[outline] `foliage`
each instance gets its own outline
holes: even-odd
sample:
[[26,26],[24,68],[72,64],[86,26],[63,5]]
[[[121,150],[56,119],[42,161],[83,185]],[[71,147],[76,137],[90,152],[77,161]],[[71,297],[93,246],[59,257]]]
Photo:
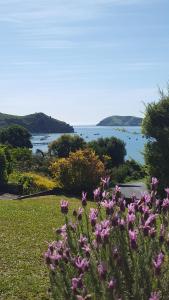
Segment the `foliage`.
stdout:
[[169,171],[168,167],[169,163],[169,108],[169,93],[165,95],[165,94],[161,93],[161,97],[158,103],[151,103],[147,105],[145,115],[143,122],[142,131],[146,136],[149,139],[144,151],[145,161],[149,177],[153,176],[157,176],[160,180],[160,185],[159,187],[160,193],[163,193],[163,186],[167,186],[169,182]]
[[56,188],[58,185],[50,179],[44,176],[42,176],[38,174],[30,172],[24,173],[13,172],[10,176],[9,179],[11,183],[14,183],[20,185],[22,188],[22,193],[25,194],[29,194],[44,191]]
[[113,168],[110,173],[114,183],[121,183],[128,182],[132,180],[136,180],[141,179],[146,175],[145,173],[144,166],[143,166],[134,160],[132,159],[130,160],[128,160],[123,164],[118,167]]
[[6,145],[0,145],[0,150],[4,153],[6,162],[6,170],[8,176],[12,171],[13,166],[11,152],[11,147]]
[[169,230],[168,216],[169,212],[169,189],[166,188],[167,198],[162,201],[158,199],[157,194],[158,179],[152,178],[151,186],[152,190],[151,194],[144,194],[140,200],[133,197],[128,205],[122,197],[118,186],[112,193],[106,190],[108,179],[102,180],[102,187],[95,190],[94,195],[97,202],[97,208],[91,208],[89,215],[86,209],[87,201],[87,196],[84,192],[82,195],[82,207],[73,211],[73,215],[68,216],[69,208],[69,203],[63,199],[61,202],[61,211],[65,218],[65,225],[56,230],[57,235],[56,240],[50,244],[45,255],[45,260],[49,270],[52,294],[54,299],[107,299],[117,299],[130,300],[130,299],[149,300],[168,299],[169,288],[168,284],[169,276],[168,262],[169,258],[169,238],[168,234]]
[[32,148],[32,145],[30,140],[31,136],[29,132],[24,127],[16,125],[12,125],[7,128],[1,129],[0,134],[0,143],[3,144],[11,145],[13,147],[19,147],[24,148],[24,147],[28,148]]
[[62,187],[66,192],[78,193],[82,190],[86,190],[90,192],[99,184],[100,178],[104,173],[104,167],[103,163],[99,160],[98,156],[90,149],[86,149],[84,150],[79,150],[75,152],[71,152],[69,158],[62,158],[55,161],[51,166],[51,171],[56,181],[58,181]]
[[45,154],[42,152],[37,152],[37,153],[32,155],[32,163],[31,170],[34,172],[40,173],[45,175],[46,176],[50,176],[51,174],[50,169],[50,165],[53,160],[53,158],[49,156],[46,152]]
[[11,148],[10,151],[12,160],[13,168],[14,169],[21,171],[21,172],[26,171],[31,169],[32,165],[32,151],[30,149],[26,148]]
[[[111,167],[119,166],[119,165],[124,163],[124,159],[126,154],[125,143],[121,140],[115,137],[110,137],[112,138],[99,138],[98,140],[94,141],[88,143],[89,147],[93,149],[103,162],[104,160],[104,156],[109,156],[111,159]],[[110,164],[109,162],[109,166],[110,168]]]
[[70,135],[65,135],[67,134],[63,135],[59,138],[51,143],[48,147],[49,147],[49,151],[50,155],[56,156],[60,158],[63,157],[68,157],[70,153],[70,152],[74,152],[85,147],[86,144],[83,138],[82,138],[77,135],[72,136]]
[[7,178],[7,174],[8,176],[7,169],[7,161],[5,153],[3,149],[1,147],[0,150],[0,186],[4,184],[5,182],[6,184]]

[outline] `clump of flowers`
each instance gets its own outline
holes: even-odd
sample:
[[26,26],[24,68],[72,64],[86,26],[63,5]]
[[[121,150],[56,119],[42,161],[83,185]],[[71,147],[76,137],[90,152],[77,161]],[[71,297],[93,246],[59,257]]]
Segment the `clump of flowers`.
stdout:
[[50,243],[45,254],[45,260],[50,272],[51,289],[53,299],[78,299],[82,300],[87,299],[115,300],[119,299],[124,300],[136,299],[143,300],[157,300],[168,299],[169,289],[169,270],[168,266],[169,258],[169,188],[166,189],[166,198],[162,200],[158,198],[158,180],[153,177],[151,185],[152,189],[150,194],[143,194],[140,200],[133,197],[127,201],[122,197],[120,189],[117,185],[113,191],[109,189],[109,178],[101,178],[101,186],[94,191],[94,199],[93,208],[88,203],[88,196],[84,191],[82,194],[82,206],[70,213],[69,210],[69,202],[61,200],[61,212],[66,221],[61,228],[56,229],[56,241]]

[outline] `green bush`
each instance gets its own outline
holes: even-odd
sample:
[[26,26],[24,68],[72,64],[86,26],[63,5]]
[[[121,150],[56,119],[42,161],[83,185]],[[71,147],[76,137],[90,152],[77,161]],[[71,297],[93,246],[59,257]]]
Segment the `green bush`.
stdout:
[[103,163],[99,159],[95,152],[90,149],[86,149],[84,150],[79,150],[73,153],[73,151],[68,158],[61,158],[52,163],[51,167],[51,171],[56,181],[59,182],[64,191],[72,193],[79,193],[83,190],[90,192],[99,184],[101,176],[104,174],[104,167]]
[[144,177],[145,177],[145,171],[144,166],[143,166],[132,159],[133,160],[128,160],[123,164],[118,167],[113,168],[110,173],[113,180],[113,183],[121,183],[128,182],[132,180],[136,180],[141,179]]
[[13,168],[14,169],[22,172],[25,171],[30,170],[32,167],[32,151],[30,149],[26,148],[11,148],[10,151],[12,160]]
[[125,143],[121,140],[115,137],[110,137],[112,138],[99,138],[98,140],[89,142],[88,145],[91,149],[92,148],[103,162],[104,164],[105,160],[105,157],[108,157],[112,160],[107,161],[106,159],[106,167],[110,168],[114,167],[118,167],[119,165],[124,163],[124,159],[126,154]]
[[44,191],[56,188],[56,187],[60,187],[55,182],[48,178],[35,173],[30,172],[26,173],[21,173],[15,172],[10,175],[10,182],[18,185],[21,186],[22,192],[24,194],[29,194]]
[[148,104],[146,108],[145,115],[142,126],[142,131],[147,138],[148,138],[148,142],[144,150],[145,163],[147,167],[147,170],[149,177],[156,176],[159,180],[159,190],[162,197],[164,193],[163,190],[163,186],[168,186],[169,182],[169,167],[168,169],[169,163],[169,88],[167,94],[161,93],[161,96],[159,102],[155,102]]
[[32,145],[30,140],[31,136],[29,132],[24,127],[17,125],[12,125],[8,127],[0,130],[0,143],[3,144],[10,145],[13,147],[19,147],[24,148],[24,147],[28,148],[32,148]]
[[7,182],[8,175],[7,168],[7,161],[6,156],[4,150],[0,148],[0,186],[1,186]]
[[74,152],[85,147],[86,143],[83,138],[82,138],[77,135],[72,136],[70,135],[64,134],[59,138],[51,143],[49,146],[49,154],[55,156],[60,157],[58,158],[64,157],[68,157],[70,153],[70,152]]

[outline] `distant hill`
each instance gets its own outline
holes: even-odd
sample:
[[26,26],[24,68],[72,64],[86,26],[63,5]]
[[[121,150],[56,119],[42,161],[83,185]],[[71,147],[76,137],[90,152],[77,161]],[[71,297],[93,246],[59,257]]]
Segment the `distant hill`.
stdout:
[[24,116],[19,116],[11,115],[0,113],[0,128],[5,127],[16,124],[25,127],[29,132],[34,133],[70,133],[74,132],[74,131],[73,127],[66,123],[58,120],[46,115],[43,113],[37,113]]
[[131,116],[112,116],[108,117],[104,119],[96,125],[99,126],[140,126],[142,122],[142,118]]

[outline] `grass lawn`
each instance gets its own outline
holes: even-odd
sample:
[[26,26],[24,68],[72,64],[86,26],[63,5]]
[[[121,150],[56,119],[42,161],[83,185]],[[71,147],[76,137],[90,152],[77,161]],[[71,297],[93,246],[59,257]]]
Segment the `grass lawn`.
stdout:
[[[47,243],[55,239],[54,229],[63,224],[63,217],[60,212],[60,202],[61,196],[48,196],[46,197],[42,197],[18,201],[4,200],[0,200],[0,300],[22,299],[20,300],[34,299],[38,300],[43,299],[50,299],[48,292],[49,284],[48,271],[44,263],[43,256],[44,251],[47,249]],[[80,202],[76,199],[70,198],[71,205],[72,209],[79,206]]]

